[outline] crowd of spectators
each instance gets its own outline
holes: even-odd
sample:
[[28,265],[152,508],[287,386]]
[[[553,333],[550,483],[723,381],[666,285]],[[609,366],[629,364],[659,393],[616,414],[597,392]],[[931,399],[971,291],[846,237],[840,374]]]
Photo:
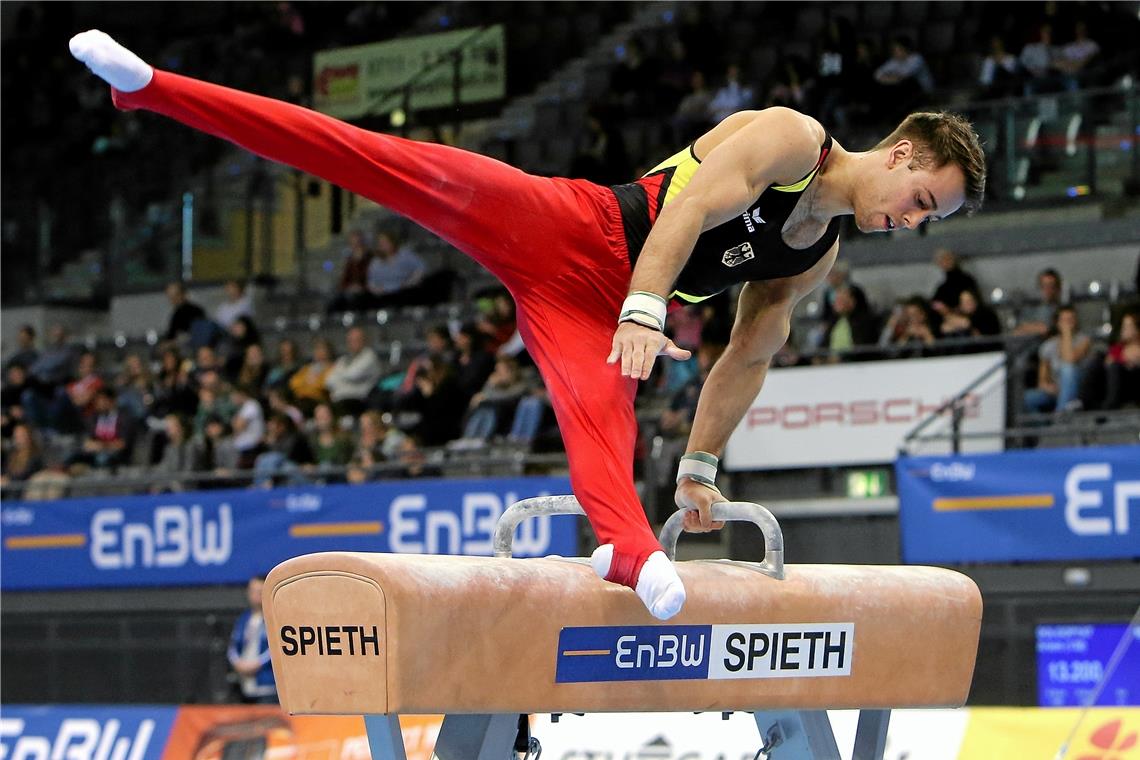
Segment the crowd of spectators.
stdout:
[[[1136,67],[1136,52],[1125,30],[1140,33],[1136,16],[1110,4],[1025,3],[978,6],[968,12],[987,33],[958,45],[934,37],[930,28],[893,24],[876,31],[858,25],[848,16],[828,13],[820,31],[810,38],[796,37],[796,17],[781,18],[781,9],[768,6],[765,10],[789,35],[765,45],[777,55],[758,64],[755,45],[736,45],[709,18],[711,10],[699,3],[684,7],[667,40],[654,44],[636,37],[617,50],[618,60],[605,101],[590,108],[595,120],[581,141],[572,174],[615,185],[610,167],[632,166],[642,170],[691,141],[729,114],[742,109],[787,106],[817,117],[838,139],[859,142],[875,131],[886,132],[911,110],[940,103],[1062,92],[1108,84]],[[625,146],[618,127],[640,118],[668,124],[668,129],[645,146]],[[606,161],[589,161],[590,154],[600,158],[597,135],[608,135]],[[935,52],[924,50],[919,35]]]
[[210,315],[176,282],[167,287],[170,311],[162,342],[149,352],[120,355],[118,367],[100,366],[98,353],[78,347],[62,326],[53,327],[42,350],[30,325],[20,329],[17,345],[4,362],[3,408],[4,482],[42,480],[55,487],[65,477],[94,472],[113,473],[127,464],[151,477],[154,492],[251,483],[256,486],[303,482],[362,482],[379,477],[411,477],[439,473],[422,450],[446,447],[459,451],[495,443],[526,450],[557,434],[545,392],[516,332],[513,300],[498,289],[479,299],[481,317],[469,322],[437,325],[428,330],[423,351],[404,363],[390,364],[379,356],[365,326],[346,327],[341,348],[323,336],[314,339],[307,353],[290,337],[269,344],[261,335],[248,294],[239,282],[227,285],[227,299]]

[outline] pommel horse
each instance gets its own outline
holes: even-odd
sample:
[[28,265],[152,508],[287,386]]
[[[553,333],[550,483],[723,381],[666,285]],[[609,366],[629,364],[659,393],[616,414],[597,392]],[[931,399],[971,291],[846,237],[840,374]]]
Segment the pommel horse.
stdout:
[[[446,714],[434,751],[439,760],[506,760],[514,757],[520,714],[623,712],[752,712],[758,727],[760,747],[772,759],[839,760],[826,709],[860,709],[854,759],[882,759],[891,708],[958,707],[965,703],[973,674],[981,621],[982,601],[974,581],[950,570],[930,567],[784,565],[781,527],[767,509],[751,503],[715,504],[714,520],[753,520],[764,531],[766,555],[762,563],[710,560],[680,562],[677,567],[688,592],[682,613],[665,623],[652,618],[630,589],[599,581],[585,558],[510,558],[513,530],[525,517],[583,513],[572,495],[525,499],[505,511],[496,527],[493,558],[333,552],[301,556],[281,563],[268,575],[264,609],[281,705],[291,714],[364,714],[373,760],[405,760],[398,714]],[[673,559],[684,515],[677,511],[661,530],[661,546]],[[536,758],[537,741],[527,736],[530,758]]]

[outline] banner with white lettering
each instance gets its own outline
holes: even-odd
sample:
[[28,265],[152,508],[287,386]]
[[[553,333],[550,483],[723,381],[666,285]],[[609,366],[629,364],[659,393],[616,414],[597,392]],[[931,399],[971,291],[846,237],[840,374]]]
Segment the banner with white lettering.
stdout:
[[907,563],[1011,562],[1140,558],[1140,446],[1128,446],[1027,450],[998,454],[900,458],[896,463],[902,555]]
[[[894,460],[907,432],[1003,359],[1003,354],[995,352],[963,356],[870,362],[770,370],[762,390],[730,438],[725,452],[724,465],[727,470],[760,470],[798,467],[888,463]],[[1005,426],[1005,372],[1003,367],[966,398],[961,432],[996,432]],[[963,442],[963,451],[1000,451],[1001,437]],[[925,433],[948,432],[951,426],[948,416],[929,426]],[[922,453],[950,452],[950,442],[925,446]]]
[[161,760],[177,711],[176,707],[90,706],[35,706],[5,705],[0,722],[0,759],[45,760],[59,758],[112,758],[128,760]]
[[[223,490],[151,496],[114,497],[36,502],[6,502],[0,507],[3,541],[0,550],[0,588],[11,590],[241,583],[292,556],[322,551],[358,551],[491,556],[494,525],[506,507],[523,498],[571,492],[567,477],[526,477],[513,479],[417,480],[373,484],[297,487],[268,490]],[[548,516],[524,521],[516,531],[513,547],[516,556],[577,555],[578,517]]]

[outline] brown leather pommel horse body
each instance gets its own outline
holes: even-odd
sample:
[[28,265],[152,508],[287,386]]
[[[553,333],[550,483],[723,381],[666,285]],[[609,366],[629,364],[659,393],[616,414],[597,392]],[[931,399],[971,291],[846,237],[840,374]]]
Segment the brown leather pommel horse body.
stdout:
[[[373,758],[404,758],[397,715],[447,713],[435,751],[440,760],[511,759],[521,713],[746,711],[755,713],[764,746],[773,758],[839,758],[825,709],[861,708],[855,758],[882,757],[890,708],[958,707],[967,699],[978,644],[982,605],[976,584],[959,573],[932,567],[783,565],[782,537],[775,519],[758,504],[717,504],[717,519],[751,519],[765,529],[765,562],[689,561],[677,565],[688,599],[680,615],[664,622],[653,619],[630,589],[599,581],[586,560],[575,558],[509,559],[510,539],[516,524],[527,516],[581,512],[573,497],[540,497],[515,504],[499,521],[495,558],[333,552],[303,556],[283,562],[268,576],[264,607],[281,705],[292,714],[365,714]],[[672,557],[680,527],[679,512],[662,532],[662,544]]]

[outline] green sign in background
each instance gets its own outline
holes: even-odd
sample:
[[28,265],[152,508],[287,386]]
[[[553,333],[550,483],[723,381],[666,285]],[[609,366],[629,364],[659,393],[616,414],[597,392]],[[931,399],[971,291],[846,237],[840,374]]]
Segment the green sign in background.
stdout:
[[403,86],[415,79],[410,105],[414,111],[455,105],[451,52],[460,49],[461,103],[482,102],[504,98],[506,89],[506,47],[503,25],[496,25],[482,29],[466,29],[319,52],[313,56],[313,103],[315,109],[339,118],[349,119],[388,113],[403,106]]

